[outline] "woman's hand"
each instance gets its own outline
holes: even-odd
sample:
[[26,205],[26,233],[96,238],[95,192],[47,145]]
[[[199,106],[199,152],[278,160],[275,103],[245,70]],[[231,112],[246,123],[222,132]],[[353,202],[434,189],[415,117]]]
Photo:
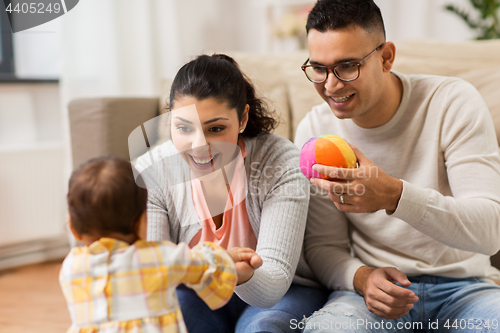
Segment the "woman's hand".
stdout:
[[236,270],[238,278],[237,285],[243,284],[249,280],[253,275],[255,269],[259,268],[262,264],[262,260],[259,255],[256,254],[255,251],[249,248],[240,248],[237,247],[227,250],[228,253],[231,257],[235,263]]

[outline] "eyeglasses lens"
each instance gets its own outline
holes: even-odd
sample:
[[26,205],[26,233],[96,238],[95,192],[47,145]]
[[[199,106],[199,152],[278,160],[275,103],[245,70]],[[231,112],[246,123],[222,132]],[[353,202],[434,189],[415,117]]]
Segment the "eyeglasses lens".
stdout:
[[358,74],[358,66],[355,64],[351,63],[347,63],[338,66],[334,69],[339,77],[342,79],[347,81],[352,80],[357,78]]
[[[334,70],[336,72],[337,76],[346,81],[355,80],[358,76],[358,65],[350,63],[346,63],[335,67]],[[311,66],[306,68],[305,72],[307,76],[311,81],[319,83],[325,81],[327,77],[328,71],[326,68],[319,66]]]

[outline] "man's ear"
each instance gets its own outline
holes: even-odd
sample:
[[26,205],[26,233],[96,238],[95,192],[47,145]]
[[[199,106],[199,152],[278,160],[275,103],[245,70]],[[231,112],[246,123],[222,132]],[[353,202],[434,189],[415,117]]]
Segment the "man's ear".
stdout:
[[383,71],[385,72],[389,72],[392,68],[395,60],[396,50],[394,43],[390,42],[386,42],[383,47],[382,50],[382,61]]
[[138,237],[143,240],[147,240],[147,211],[145,210],[141,215],[135,225],[135,230],[137,237]]
[[82,236],[75,230],[72,224],[70,215],[68,215],[68,224],[71,231],[76,240],[81,241],[83,240]]

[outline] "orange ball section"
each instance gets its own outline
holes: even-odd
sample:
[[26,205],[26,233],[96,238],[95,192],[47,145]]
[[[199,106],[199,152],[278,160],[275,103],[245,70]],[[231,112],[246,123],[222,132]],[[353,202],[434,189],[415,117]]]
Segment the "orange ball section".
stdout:
[[[347,168],[347,164],[343,155],[339,148],[330,140],[327,138],[319,137],[315,145],[315,155],[317,164],[339,167]],[[322,179],[334,179],[329,177],[322,174]]]
[[[356,157],[348,145],[342,138],[332,135],[326,135],[318,138],[315,145],[315,155],[317,164],[319,164],[344,168],[351,168],[355,167],[356,161]],[[331,178],[322,174],[323,179],[335,180],[335,178]]]
[[315,145],[315,155],[317,164],[347,168],[347,163],[341,151],[334,142],[327,138],[319,137]]
[[357,159],[353,151],[349,145],[344,139],[339,136],[335,135],[325,135],[321,137],[323,137],[327,138],[333,142],[340,150],[347,163],[347,168],[356,168],[357,163]]

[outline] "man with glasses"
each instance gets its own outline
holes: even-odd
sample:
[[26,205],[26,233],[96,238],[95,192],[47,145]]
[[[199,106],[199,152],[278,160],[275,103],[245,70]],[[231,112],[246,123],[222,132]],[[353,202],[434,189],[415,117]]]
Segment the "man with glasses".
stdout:
[[353,170],[316,165],[315,170],[336,180],[311,179],[312,183],[324,190],[323,194],[312,193],[305,239],[306,258],[320,281],[334,291],[323,309],[305,321],[305,331],[346,332],[411,332],[415,331],[500,332],[500,287],[492,282],[500,277],[500,272],[490,264],[489,257],[500,249],[500,157],[490,114],[480,95],[470,84],[455,78],[418,75],[405,75],[391,71],[396,51],[394,44],[385,40],[385,30],[380,10],[372,0],[319,0],[309,14],[306,28],[308,35],[309,58],[301,68],[326,103],[313,108],[298,126],[295,141],[300,148],[309,138],[326,134],[337,134],[351,143],[360,167]]

